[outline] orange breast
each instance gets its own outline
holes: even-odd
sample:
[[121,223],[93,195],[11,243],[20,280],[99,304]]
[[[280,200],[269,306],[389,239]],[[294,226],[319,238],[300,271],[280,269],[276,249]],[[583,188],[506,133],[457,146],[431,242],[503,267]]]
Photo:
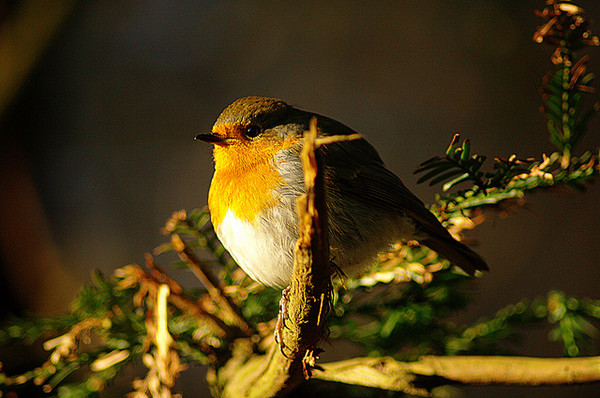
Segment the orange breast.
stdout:
[[251,222],[255,220],[256,216],[266,207],[271,207],[277,205],[277,200],[272,191],[284,182],[278,171],[274,167],[273,160],[278,147],[268,143],[264,145],[254,143],[250,145],[239,145],[228,147],[215,147],[215,171],[209,193],[209,207],[213,224],[216,228],[222,221],[228,211],[232,212],[237,218]]

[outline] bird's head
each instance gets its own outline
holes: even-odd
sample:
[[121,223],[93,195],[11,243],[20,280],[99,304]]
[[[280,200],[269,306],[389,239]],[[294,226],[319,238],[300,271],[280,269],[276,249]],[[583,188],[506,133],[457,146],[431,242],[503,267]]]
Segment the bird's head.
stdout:
[[278,99],[252,96],[238,99],[226,108],[217,119],[210,133],[197,135],[195,139],[213,144],[216,168],[239,167],[250,167],[260,162],[272,159],[279,150],[289,148],[300,139],[309,118],[307,113],[298,110]]

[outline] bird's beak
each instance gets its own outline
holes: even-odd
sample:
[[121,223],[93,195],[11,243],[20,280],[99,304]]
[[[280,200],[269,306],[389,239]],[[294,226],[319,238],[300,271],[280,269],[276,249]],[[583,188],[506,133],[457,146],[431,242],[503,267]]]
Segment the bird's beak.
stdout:
[[228,145],[228,141],[226,137],[221,136],[214,133],[205,133],[197,135],[194,139],[197,140],[202,141],[217,145]]

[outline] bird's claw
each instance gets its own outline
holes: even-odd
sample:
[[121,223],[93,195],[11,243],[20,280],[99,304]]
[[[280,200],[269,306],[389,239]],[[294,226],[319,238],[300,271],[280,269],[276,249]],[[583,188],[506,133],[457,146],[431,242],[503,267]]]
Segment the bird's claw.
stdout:
[[279,302],[279,311],[274,333],[275,340],[279,347],[281,353],[286,357],[288,356],[284,353],[285,346],[283,339],[283,329],[287,327],[285,323],[286,319],[288,319],[288,311],[287,304],[290,288],[289,286],[283,290],[281,298]]

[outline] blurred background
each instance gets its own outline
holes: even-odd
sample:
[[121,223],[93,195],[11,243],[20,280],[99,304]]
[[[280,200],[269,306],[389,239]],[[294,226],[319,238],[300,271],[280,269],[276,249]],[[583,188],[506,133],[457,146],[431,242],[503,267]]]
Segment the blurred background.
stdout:
[[[471,139],[474,152],[492,157],[537,157],[553,151],[539,107],[541,78],[550,68],[551,47],[533,43],[532,34],[542,22],[533,12],[544,7],[544,1],[414,1],[244,2],[222,1],[168,2],[152,0],[96,1],[52,0],[3,1],[0,7],[0,306],[4,314],[32,311],[46,315],[63,311],[94,268],[108,273],[118,267],[143,260],[143,255],[165,240],[159,230],[172,211],[205,206],[212,170],[211,147],[192,140],[197,133],[209,131],[220,111],[235,99],[248,95],[275,96],[296,106],[332,117],[362,133],[378,150],[390,168],[425,202],[431,202],[437,189],[417,184],[413,172],[419,163],[445,151],[454,132]],[[598,237],[600,186],[589,185],[587,192],[538,193],[527,198],[529,203],[507,219],[496,213],[470,235],[480,243],[476,248],[492,269],[473,285],[474,304],[456,320],[468,322],[524,297],[540,296],[555,288],[576,296],[597,298],[600,285]],[[583,396],[600,393],[598,385],[572,388],[466,388],[466,396]],[[546,341],[546,331],[535,332],[517,347],[522,355],[558,356],[562,349]],[[599,147],[600,140],[598,117],[576,152]],[[596,23],[591,30],[600,35],[600,3],[595,0],[578,1]],[[185,376],[183,391],[203,391],[201,376]],[[600,49],[592,49],[590,71],[600,72]]]

